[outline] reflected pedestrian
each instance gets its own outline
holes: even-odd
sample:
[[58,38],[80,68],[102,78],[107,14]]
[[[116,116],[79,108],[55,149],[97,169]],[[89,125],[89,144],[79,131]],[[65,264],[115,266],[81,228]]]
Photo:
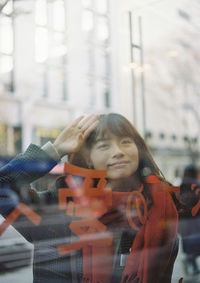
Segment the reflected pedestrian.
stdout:
[[182,202],[186,206],[185,213],[181,219],[179,223],[179,231],[182,237],[182,243],[183,251],[185,255],[184,264],[186,274],[196,274],[200,271],[197,263],[197,259],[200,254],[200,212],[198,211],[196,215],[192,215],[192,208],[196,205],[199,200],[199,194],[197,190],[200,186],[197,178],[198,172],[197,168],[192,164],[185,167],[182,182],[180,188],[180,193]]

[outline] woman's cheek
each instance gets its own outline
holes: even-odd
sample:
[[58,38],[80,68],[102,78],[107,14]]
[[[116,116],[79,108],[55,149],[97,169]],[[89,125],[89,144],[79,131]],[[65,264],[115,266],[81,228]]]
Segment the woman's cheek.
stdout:
[[101,170],[106,170],[107,168],[106,169],[107,160],[106,156],[102,152],[96,151],[94,151],[91,155],[90,159],[91,159],[94,169]]

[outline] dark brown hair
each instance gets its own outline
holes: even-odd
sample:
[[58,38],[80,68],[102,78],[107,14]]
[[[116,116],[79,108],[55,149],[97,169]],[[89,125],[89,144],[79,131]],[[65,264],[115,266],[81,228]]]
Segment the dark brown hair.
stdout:
[[[103,138],[105,134],[112,134],[119,137],[128,137],[132,138],[136,145],[138,150],[139,156],[139,165],[137,170],[135,174],[139,180],[144,186],[143,194],[145,198],[149,201],[148,208],[150,208],[153,203],[152,197],[149,188],[149,184],[145,182],[146,176],[153,175],[158,177],[160,181],[167,185],[171,185],[165,178],[158,166],[156,164],[153,158],[147,145],[144,140],[133,125],[123,116],[119,114],[115,113],[106,114],[100,115],[98,125],[89,136],[86,141],[84,146],[84,150],[81,149],[80,151],[70,156],[69,162],[73,164],[81,167],[88,168],[86,160],[86,155],[89,155],[90,150],[96,142],[97,138]],[[175,194],[171,193],[173,199],[176,206],[179,211],[182,204]]]
[[88,168],[85,156],[89,154],[91,148],[96,142],[97,138],[103,138],[107,134],[112,134],[119,137],[128,137],[132,138],[136,145],[138,150],[139,156],[139,165],[137,170],[135,174],[138,179],[144,186],[143,195],[144,193],[145,198],[149,200],[149,208],[152,204],[152,197],[149,189],[149,185],[144,181],[148,175],[154,175],[158,177],[161,181],[169,185],[171,185],[165,179],[162,173],[156,164],[149,150],[147,145],[134,126],[123,116],[119,114],[113,113],[109,113],[111,114],[106,114],[100,115],[99,119],[99,123],[98,125],[89,136],[86,141],[84,146],[84,150],[81,150],[77,153],[71,155],[69,161],[69,162],[73,164],[81,167]]
[[[86,154],[88,154],[91,148],[95,143],[97,138],[103,138],[106,133],[110,133],[116,136],[121,137],[128,137],[132,138],[136,145],[138,149],[139,155],[139,166],[137,172],[136,172],[141,181],[143,181],[142,179],[148,175],[155,175],[161,180],[165,182],[166,181],[162,173],[154,161],[152,156],[144,140],[140,135],[134,126],[123,116],[119,114],[113,113],[109,113],[111,114],[106,114],[100,115],[99,119],[99,123],[95,130],[90,134],[85,143]],[[71,156],[69,160],[72,164],[83,167],[88,168],[84,155],[84,151],[80,150],[80,152],[76,153]]]

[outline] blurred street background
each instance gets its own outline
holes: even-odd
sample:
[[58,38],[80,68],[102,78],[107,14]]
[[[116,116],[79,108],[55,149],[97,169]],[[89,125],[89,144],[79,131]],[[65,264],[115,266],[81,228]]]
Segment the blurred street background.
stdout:
[[[148,144],[158,165],[167,179],[175,185],[180,185],[184,167],[190,163],[200,167],[200,75],[200,0],[58,0],[0,0],[0,167],[15,155],[25,150],[30,143],[41,145],[48,141],[53,141],[63,127],[69,124],[74,118],[83,113],[102,113],[119,112],[131,120]],[[0,283],[18,282],[23,283],[31,282],[32,275],[30,266],[11,271],[0,273]],[[173,282],[177,282],[183,276],[184,282],[200,282],[199,274],[192,277],[184,273],[183,264],[184,255],[180,247],[179,255],[175,267]],[[5,244],[3,236],[0,236],[0,246],[14,243],[13,237]],[[45,183],[46,188],[50,185]]]

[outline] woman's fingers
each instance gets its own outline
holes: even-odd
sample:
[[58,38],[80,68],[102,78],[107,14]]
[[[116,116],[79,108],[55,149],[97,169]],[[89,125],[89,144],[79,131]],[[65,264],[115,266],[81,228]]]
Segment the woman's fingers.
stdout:
[[96,127],[99,121],[98,122],[99,117],[100,116],[96,114],[92,114],[90,115],[80,122],[78,126],[83,136],[84,141],[89,135]]
[[99,122],[99,120],[95,120],[95,121],[91,123],[89,127],[87,128],[83,134],[84,139],[86,139],[90,134],[97,126]]
[[98,115],[96,114],[91,114],[87,116],[86,117],[82,115],[83,116],[78,117],[71,125],[64,129],[61,133],[56,139],[54,143],[54,145],[60,156],[71,153],[76,152],[84,142],[89,135],[96,127],[98,123]]
[[96,114],[91,114],[87,116],[82,119],[77,125],[79,129],[83,132],[95,121],[98,119],[98,115]]
[[84,115],[81,115],[81,116],[75,119],[70,126],[74,126],[78,125],[78,124],[84,117]]

